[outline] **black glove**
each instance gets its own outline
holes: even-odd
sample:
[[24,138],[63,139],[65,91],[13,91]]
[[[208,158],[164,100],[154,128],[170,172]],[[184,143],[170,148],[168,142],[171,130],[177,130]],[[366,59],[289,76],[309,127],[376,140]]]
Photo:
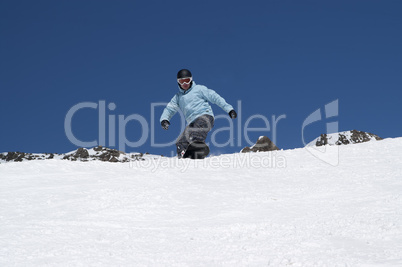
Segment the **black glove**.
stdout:
[[170,123],[168,120],[163,120],[161,123],[161,125],[164,130],[168,130]]
[[234,119],[237,117],[237,113],[234,111],[236,110],[232,110],[228,113],[231,118]]

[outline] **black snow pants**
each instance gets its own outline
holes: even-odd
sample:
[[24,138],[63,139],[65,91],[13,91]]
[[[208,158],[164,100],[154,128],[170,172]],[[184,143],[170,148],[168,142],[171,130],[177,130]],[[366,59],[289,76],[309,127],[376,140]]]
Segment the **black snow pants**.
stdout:
[[176,141],[177,150],[177,154],[180,159],[183,154],[191,142],[198,141],[206,142],[207,135],[214,125],[214,117],[210,115],[202,115],[196,119],[187,126],[183,132]]

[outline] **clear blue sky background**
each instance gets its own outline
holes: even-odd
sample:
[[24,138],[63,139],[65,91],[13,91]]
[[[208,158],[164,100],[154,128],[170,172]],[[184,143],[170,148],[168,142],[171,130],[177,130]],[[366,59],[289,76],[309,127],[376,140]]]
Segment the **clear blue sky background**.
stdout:
[[[180,68],[190,68],[196,82],[215,90],[238,110],[237,102],[242,101],[242,120],[235,121],[234,146],[210,147],[214,154],[235,152],[248,145],[242,133],[237,131],[237,122],[243,127],[246,119],[259,113],[272,121],[272,116],[287,115],[277,124],[277,146],[286,149],[302,147],[301,127],[304,120],[317,109],[334,100],[339,99],[339,116],[318,122],[304,130],[308,141],[325,132],[327,122],[338,121],[340,131],[354,129],[371,132],[385,138],[402,136],[401,109],[402,61],[402,1],[266,1],[0,1],[0,151],[49,152],[64,153],[78,148],[66,138],[64,126],[65,116],[71,107],[82,102],[98,103],[102,100],[117,105],[113,111],[107,109],[106,118],[138,114],[146,119],[158,143],[174,140],[180,132],[180,116],[176,115],[169,130],[165,131],[160,128],[159,119],[163,107],[155,108],[155,124],[151,125],[151,103],[166,102],[177,92],[176,73]],[[98,140],[98,111],[94,109],[82,109],[74,115],[72,125],[75,136],[84,141]],[[151,146],[151,135],[141,147],[124,147],[127,152],[135,151],[169,155],[174,147],[157,148]],[[125,133],[128,140],[135,141],[141,137],[142,131],[140,122],[132,121],[126,124]],[[255,141],[261,134],[272,138],[272,124],[271,131],[251,132],[248,137]],[[229,131],[223,131],[214,135],[222,144],[229,139]],[[216,119],[215,131],[228,126],[228,120]],[[264,123],[260,118],[250,122],[250,127],[263,127]],[[226,115],[218,106],[212,106],[216,115]],[[117,128],[115,143],[117,148],[119,132]],[[107,134],[106,147],[110,145]]]

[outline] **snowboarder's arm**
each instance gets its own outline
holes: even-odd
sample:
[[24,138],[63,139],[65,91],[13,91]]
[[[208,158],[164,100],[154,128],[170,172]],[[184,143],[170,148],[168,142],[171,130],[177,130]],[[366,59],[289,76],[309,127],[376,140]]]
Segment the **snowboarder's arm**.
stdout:
[[168,104],[164,110],[160,118],[160,122],[162,122],[164,120],[170,121],[171,117],[172,119],[173,115],[175,115],[179,108],[178,102],[177,99],[177,95],[175,95]]
[[233,111],[233,107],[225,101],[226,100],[213,90],[205,87],[202,91],[201,89],[201,91],[205,99],[210,102],[217,105],[221,108],[227,113],[229,113],[232,109]]

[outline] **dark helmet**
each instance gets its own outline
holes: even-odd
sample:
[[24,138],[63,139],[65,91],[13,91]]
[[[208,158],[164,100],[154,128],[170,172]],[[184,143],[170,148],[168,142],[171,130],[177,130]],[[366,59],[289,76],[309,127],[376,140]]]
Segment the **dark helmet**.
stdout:
[[177,74],[177,79],[184,78],[192,77],[192,76],[191,72],[187,69],[181,69]]

